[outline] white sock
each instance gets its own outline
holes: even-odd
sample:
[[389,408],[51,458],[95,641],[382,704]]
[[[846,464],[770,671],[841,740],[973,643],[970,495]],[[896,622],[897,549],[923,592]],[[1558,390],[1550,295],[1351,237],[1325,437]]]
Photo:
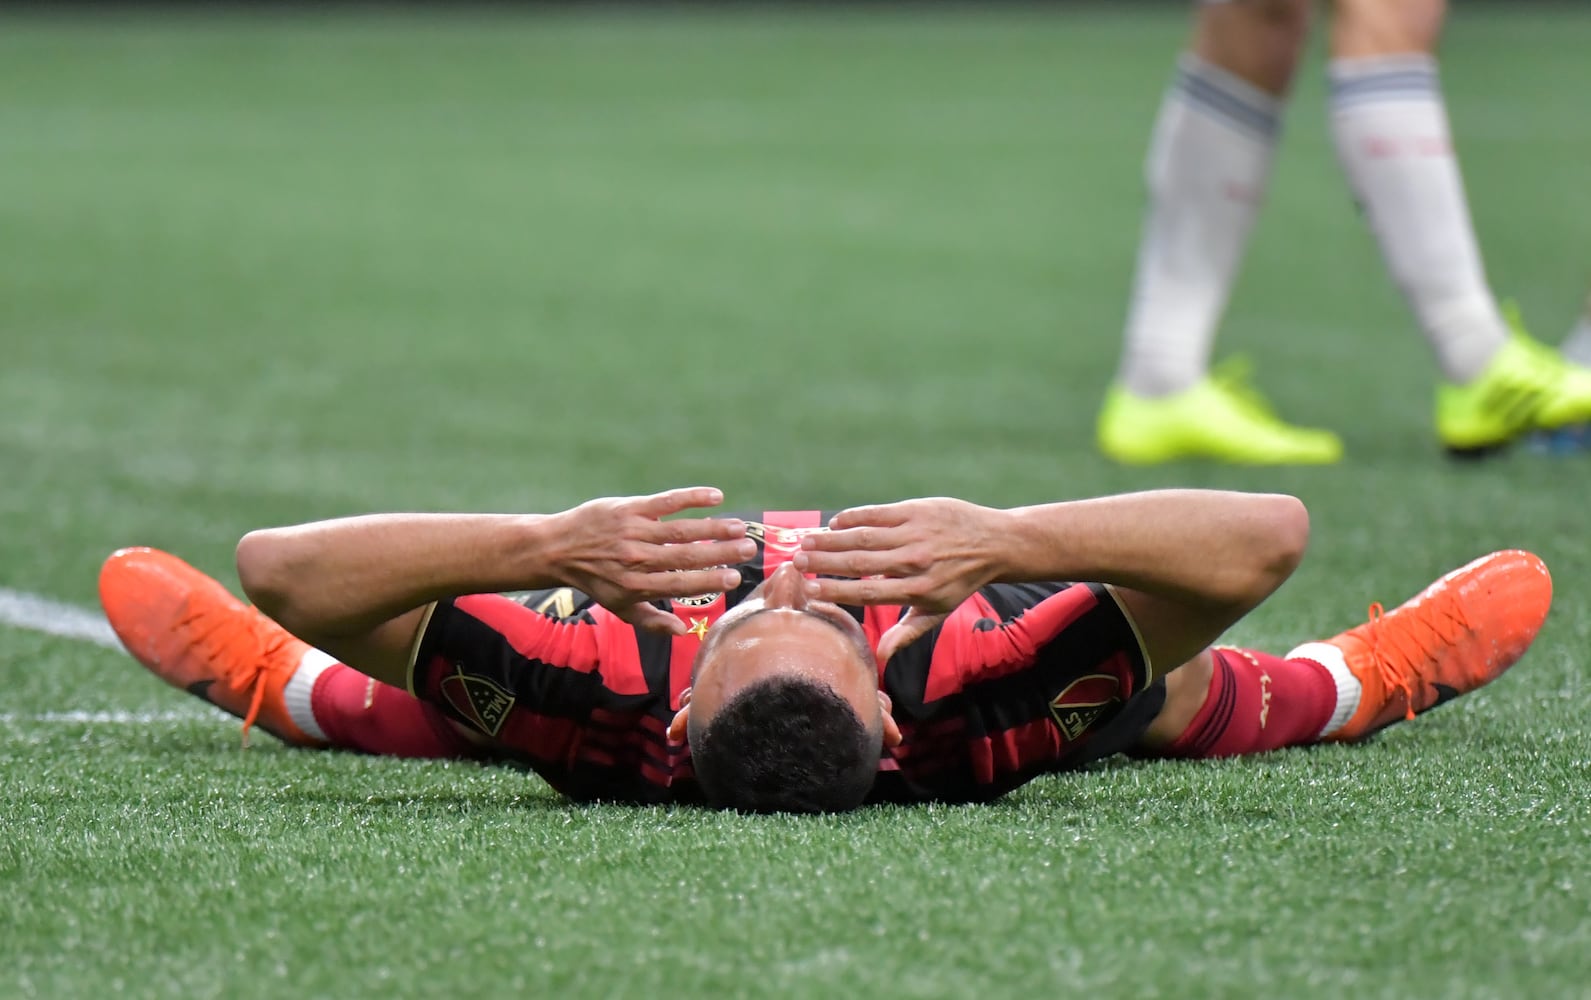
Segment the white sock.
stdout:
[[1373,231],[1390,274],[1412,308],[1447,380],[1463,384],[1478,376],[1510,334],[1486,280],[1455,155],[1434,59],[1422,53],[1372,58],[1334,59],[1330,63],[1331,127],[1340,162]]
[[1357,710],[1363,693],[1362,684],[1347,667],[1344,655],[1338,647],[1325,642],[1310,642],[1299,646],[1287,654],[1286,659],[1305,659],[1323,666],[1331,675],[1336,687],[1337,699],[1334,711],[1315,739],[1320,739],[1340,728],[1348,722]]
[[305,653],[297,670],[284,687],[284,702],[289,716],[293,723],[307,735],[322,742],[329,740],[315,718],[311,702],[311,698],[316,681],[328,667],[340,661],[317,649],[310,648]]
[[1268,184],[1280,125],[1282,100],[1188,53],[1180,59],[1176,78],[1162,101],[1146,164],[1149,204],[1140,246],[1119,377],[1128,392],[1143,397],[1164,396],[1190,388],[1206,374],[1217,327]]

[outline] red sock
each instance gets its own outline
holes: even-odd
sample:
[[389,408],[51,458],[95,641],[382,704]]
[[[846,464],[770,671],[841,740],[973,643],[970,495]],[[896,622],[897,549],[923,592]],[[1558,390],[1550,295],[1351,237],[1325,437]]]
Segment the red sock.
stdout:
[[1209,758],[1248,754],[1316,742],[1336,707],[1337,689],[1330,673],[1322,665],[1303,659],[1288,660],[1247,649],[1219,648],[1212,650],[1214,671],[1205,702],[1185,731],[1160,753],[1168,757]]
[[315,681],[309,702],[316,722],[334,746],[375,754],[413,758],[438,758],[471,756],[472,745],[456,732],[440,710],[395,687],[374,680],[340,663],[328,666]]

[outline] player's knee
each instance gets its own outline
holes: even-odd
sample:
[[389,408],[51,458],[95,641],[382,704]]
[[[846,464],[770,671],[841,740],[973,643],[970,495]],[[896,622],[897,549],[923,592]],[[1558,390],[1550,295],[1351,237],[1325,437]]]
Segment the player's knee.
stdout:
[[1194,51],[1200,58],[1274,95],[1281,95],[1287,91],[1297,67],[1311,23],[1311,3],[1307,0],[1239,0],[1234,2],[1206,6],[1200,15],[1195,34]]
[[1255,494],[1234,501],[1235,536],[1226,557],[1208,569],[1202,591],[1202,601],[1212,616],[1213,636],[1264,602],[1291,576],[1301,562],[1307,547],[1310,527],[1307,509],[1296,497],[1280,494]]
[[287,576],[284,564],[283,551],[275,531],[267,529],[249,532],[238,543],[235,555],[236,566],[241,586],[249,599],[266,614],[275,617],[287,600]]
[[1267,514],[1269,535],[1272,540],[1262,599],[1276,589],[1291,576],[1303,559],[1308,543],[1310,531],[1310,520],[1307,508],[1297,497],[1278,494],[1273,497]]
[[1440,37],[1447,10],[1446,0],[1335,0],[1332,34],[1333,56],[1350,58],[1400,54],[1433,52]]
[[1236,5],[1240,9],[1247,11],[1252,19],[1274,35],[1275,40],[1301,39],[1309,26],[1312,5],[1311,0],[1250,0]]
[[1299,498],[1289,495],[1278,495],[1277,527],[1289,574],[1294,570],[1302,559],[1308,543],[1310,532],[1310,519],[1307,507]]
[[1262,603],[1284,583],[1298,567],[1307,547],[1310,527],[1307,509],[1301,501],[1289,495],[1275,494],[1255,498],[1255,502],[1246,512],[1252,532],[1242,558],[1231,564],[1232,575],[1223,591],[1222,605],[1244,613]]

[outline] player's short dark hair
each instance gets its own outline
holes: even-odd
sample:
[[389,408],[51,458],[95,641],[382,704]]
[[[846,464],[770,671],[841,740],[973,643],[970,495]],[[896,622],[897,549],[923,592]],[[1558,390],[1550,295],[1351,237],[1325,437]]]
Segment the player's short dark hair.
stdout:
[[747,686],[728,701],[691,742],[693,770],[710,806],[749,812],[819,813],[848,811],[861,805],[873,783],[880,755],[881,731],[870,731],[853,707],[826,684],[798,677],[776,675]]

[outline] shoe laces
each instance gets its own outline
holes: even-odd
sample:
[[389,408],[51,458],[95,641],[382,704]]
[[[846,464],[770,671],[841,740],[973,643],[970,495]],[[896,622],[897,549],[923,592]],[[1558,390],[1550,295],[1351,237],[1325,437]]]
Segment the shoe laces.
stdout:
[[1522,310],[1518,302],[1513,299],[1506,299],[1500,305],[1500,310],[1507,325],[1514,335],[1533,344],[1538,343],[1529,334],[1523,318]]
[[1471,628],[1458,601],[1427,598],[1428,604],[1389,616],[1380,602],[1370,604],[1367,629],[1371,642],[1374,664],[1385,691],[1389,694],[1395,689],[1404,695],[1406,721],[1416,716],[1414,680],[1425,680],[1425,666],[1431,662],[1433,651],[1453,645]]
[[1532,337],[1525,326],[1519,305],[1512,299],[1501,304],[1500,308],[1513,339],[1529,360],[1534,378],[1545,381],[1555,379],[1561,375],[1565,365],[1565,359],[1558,350]]
[[1280,420],[1266,397],[1252,385],[1254,366],[1250,358],[1240,354],[1230,356],[1214,366],[1210,373],[1211,382],[1224,394],[1250,415],[1272,422]]
[[288,640],[287,634],[263,627],[252,607],[245,612],[218,611],[212,608],[189,609],[179,623],[178,629],[190,628],[191,644],[201,648],[206,659],[218,666],[219,681],[233,691],[250,694],[249,706],[243,718],[241,741],[243,748],[249,748],[249,735],[263,705],[268,669],[276,653]]

